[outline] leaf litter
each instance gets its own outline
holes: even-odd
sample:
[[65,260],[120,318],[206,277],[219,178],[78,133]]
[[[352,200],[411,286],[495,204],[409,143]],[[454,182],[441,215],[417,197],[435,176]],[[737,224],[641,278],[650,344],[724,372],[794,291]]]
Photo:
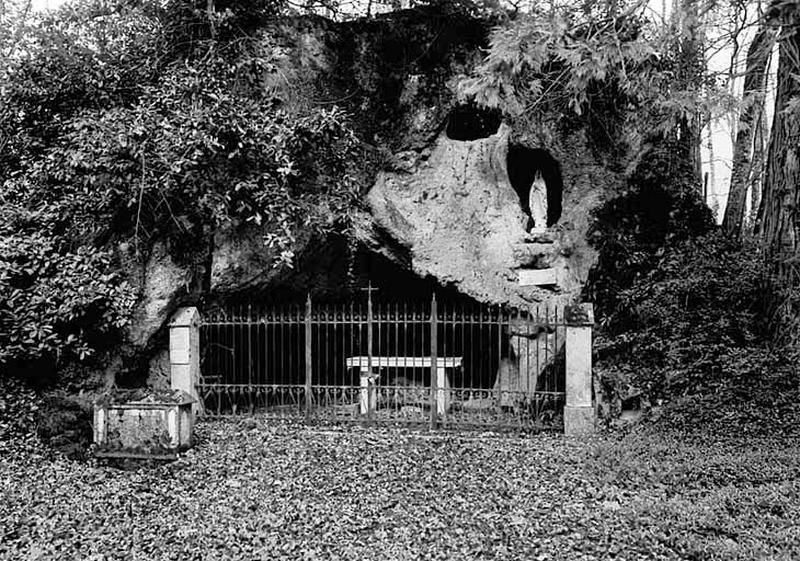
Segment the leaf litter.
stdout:
[[388,428],[324,430],[252,418],[198,423],[198,445],[175,462],[163,464],[132,463],[124,469],[95,461],[75,462],[49,450],[30,437],[19,437],[0,447],[0,559],[187,559],[208,560],[247,559],[705,559],[800,558],[800,451],[793,441],[717,439],[694,441],[654,434],[605,435],[581,440],[558,435],[508,436],[444,433]]

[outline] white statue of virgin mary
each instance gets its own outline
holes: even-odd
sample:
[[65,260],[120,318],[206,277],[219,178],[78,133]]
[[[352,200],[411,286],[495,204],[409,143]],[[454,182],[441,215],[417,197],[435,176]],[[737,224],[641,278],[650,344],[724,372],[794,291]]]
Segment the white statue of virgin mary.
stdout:
[[529,204],[531,217],[533,221],[533,226],[530,231],[532,233],[541,233],[547,230],[547,193],[546,184],[541,174],[541,171],[537,170],[535,177],[530,189],[529,198]]

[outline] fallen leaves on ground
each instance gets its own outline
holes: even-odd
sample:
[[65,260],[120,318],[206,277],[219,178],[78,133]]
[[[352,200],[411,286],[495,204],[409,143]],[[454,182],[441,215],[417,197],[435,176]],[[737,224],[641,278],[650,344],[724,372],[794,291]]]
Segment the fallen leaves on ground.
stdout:
[[136,464],[126,470],[95,462],[76,463],[42,447],[33,439],[23,437],[0,447],[0,559],[498,559],[708,559],[797,558],[800,551],[800,451],[794,442],[768,439],[688,441],[655,435],[600,436],[581,441],[559,435],[509,436],[429,433],[402,429],[356,428],[335,430],[270,423],[260,418],[241,421],[202,422],[197,426],[198,445],[178,461],[166,464]]

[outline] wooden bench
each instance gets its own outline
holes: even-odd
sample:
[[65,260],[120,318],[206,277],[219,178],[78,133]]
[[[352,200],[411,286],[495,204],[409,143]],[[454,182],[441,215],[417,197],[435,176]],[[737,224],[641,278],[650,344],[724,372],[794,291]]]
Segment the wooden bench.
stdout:
[[[360,412],[365,415],[369,410],[375,408],[377,396],[374,380],[379,374],[371,372],[371,369],[384,368],[430,368],[434,365],[432,357],[377,356],[376,356],[356,356],[345,359],[348,368],[358,367],[360,371]],[[449,380],[446,374],[446,369],[460,368],[463,361],[462,357],[442,357],[436,359],[437,403],[437,414],[444,415],[449,409],[450,403]]]

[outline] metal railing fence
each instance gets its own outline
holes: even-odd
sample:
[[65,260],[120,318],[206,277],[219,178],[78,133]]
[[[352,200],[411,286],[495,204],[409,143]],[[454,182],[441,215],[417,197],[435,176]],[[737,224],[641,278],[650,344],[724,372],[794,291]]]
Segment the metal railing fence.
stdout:
[[560,428],[564,396],[564,310],[539,308],[525,310],[452,301],[405,302],[376,299],[369,291],[365,298],[343,302],[312,302],[270,305],[242,304],[205,310],[200,328],[201,372],[198,389],[205,415],[214,416],[260,413],[277,418],[297,418],[312,422],[405,423],[460,427],[531,429]]

